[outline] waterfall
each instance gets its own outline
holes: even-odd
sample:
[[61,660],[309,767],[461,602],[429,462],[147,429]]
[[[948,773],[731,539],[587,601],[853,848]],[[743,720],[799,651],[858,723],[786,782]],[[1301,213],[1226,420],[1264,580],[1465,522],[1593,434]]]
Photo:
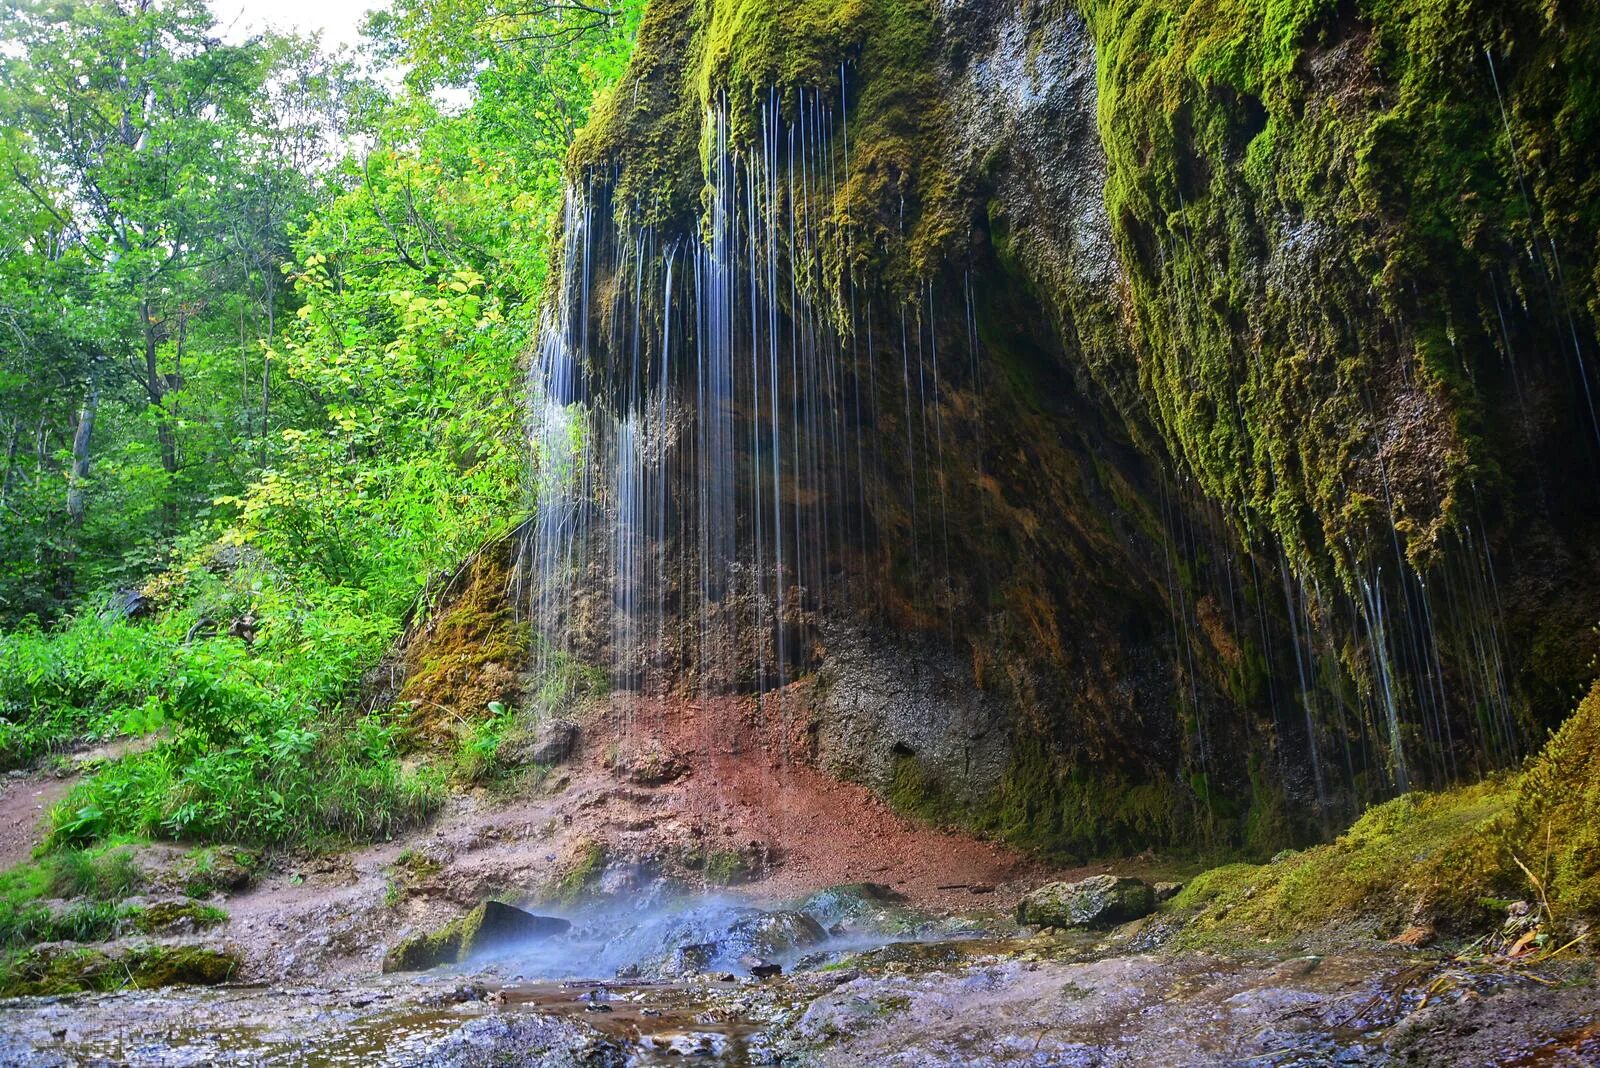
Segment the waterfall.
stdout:
[[[987,490],[991,443],[1007,430],[985,406],[989,391],[1019,388],[990,372],[971,264],[896,293],[849,270],[852,237],[837,213],[850,151],[842,85],[832,92],[768,93],[753,109],[746,139],[738,139],[726,99],[705,111],[705,192],[697,227],[670,231],[633,223],[639,206],[613,203],[613,182],[600,171],[568,190],[559,273],[528,379],[533,508],[522,557],[543,703],[570,701],[583,666],[601,669],[625,735],[640,703],[747,697],[767,723],[787,721],[786,689],[813,669],[821,620],[860,617],[912,626],[957,646],[981,632],[974,591],[990,590],[990,558],[964,559],[1007,521]],[[1221,683],[1207,660],[1212,626],[1226,626],[1263,653],[1265,706],[1282,779],[1302,781],[1302,801],[1324,819],[1333,807],[1461,774],[1463,759],[1484,770],[1515,760],[1523,744],[1510,701],[1492,558],[1486,540],[1465,530],[1449,565],[1424,578],[1402,558],[1360,561],[1366,578],[1333,597],[1301,560],[1239,539],[1238,506],[1204,500],[1197,482],[1155,464],[1146,499],[1154,502],[1143,583],[1170,610],[1170,697],[1189,726],[1180,753],[1201,807],[1210,810],[1214,776],[1241,765],[1240,728],[1219,713],[1226,692],[1248,701],[1243,679]],[[1385,768],[1387,785],[1374,788],[1366,772]]]

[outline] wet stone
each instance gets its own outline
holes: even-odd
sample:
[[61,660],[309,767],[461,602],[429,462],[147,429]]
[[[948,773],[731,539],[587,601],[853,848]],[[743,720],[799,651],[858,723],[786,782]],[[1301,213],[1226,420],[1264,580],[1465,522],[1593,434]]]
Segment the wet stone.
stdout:
[[553,917],[539,916],[497,901],[486,901],[460,919],[434,932],[406,939],[389,951],[383,962],[383,972],[418,971],[461,962],[491,950],[565,934],[572,928],[569,920]]
[[758,956],[750,954],[739,957],[739,964],[753,976],[760,979],[773,977],[782,974],[782,966]]
[[1156,890],[1143,880],[1106,874],[1075,882],[1055,882],[1039,887],[1024,897],[1017,906],[1017,922],[1036,926],[1065,928],[1109,926],[1141,918],[1155,910]]

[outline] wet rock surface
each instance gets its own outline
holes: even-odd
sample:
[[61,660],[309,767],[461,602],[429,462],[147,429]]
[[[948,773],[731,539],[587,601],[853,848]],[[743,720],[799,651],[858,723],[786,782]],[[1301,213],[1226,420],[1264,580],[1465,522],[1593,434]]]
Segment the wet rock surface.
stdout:
[[464,917],[435,932],[413,936],[396,945],[385,957],[383,967],[384,972],[418,971],[470,960],[486,953],[513,947],[528,942],[563,935],[572,928],[571,922],[562,918],[536,915],[500,901],[490,900],[480,904]]
[[19,999],[0,1004],[0,1065],[479,1065],[594,1066],[700,1063],[741,1068],[754,1065],[1037,1066],[1187,1064],[1320,1065],[1590,1064],[1600,1044],[1600,1004],[1594,999],[1592,962],[1534,974],[1466,966],[1458,959],[1385,949],[1325,955],[1129,953],[1125,931],[1108,939],[1092,934],[902,942],[849,950],[826,942],[817,961],[781,975],[738,978],[716,974],[674,981],[536,981],[496,971],[378,978],[331,987],[243,987]]
[[1045,927],[1102,927],[1142,918],[1155,910],[1158,895],[1153,887],[1141,879],[1104,874],[1073,882],[1055,882],[1039,887],[1025,896],[1017,906],[1017,922]]

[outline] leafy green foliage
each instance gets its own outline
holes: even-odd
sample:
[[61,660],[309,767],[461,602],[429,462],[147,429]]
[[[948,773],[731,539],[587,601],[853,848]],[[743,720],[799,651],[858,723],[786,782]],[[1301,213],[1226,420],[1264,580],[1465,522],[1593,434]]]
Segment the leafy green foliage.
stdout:
[[285,301],[278,266],[290,256],[290,226],[315,203],[323,139],[338,134],[337,97],[360,98],[346,71],[297,40],[273,37],[221,44],[207,6],[196,0],[129,5],[18,0],[0,25],[0,125],[0,168],[8,174],[0,204],[0,319],[8,329],[0,358],[0,435],[5,453],[0,498],[9,520],[0,530],[0,622],[33,615],[52,620],[97,586],[132,583],[160,565],[183,528],[205,517],[211,497],[242,482],[253,448],[275,416],[260,349]]
[[[4,36],[0,108],[17,132],[0,140],[0,159],[26,180],[0,189],[0,245],[15,252],[0,271],[0,311],[23,343],[0,358],[9,440],[4,505],[27,519],[0,532],[0,693],[0,763],[21,766],[84,738],[153,734],[153,742],[84,779],[54,814],[50,845],[64,851],[128,835],[256,844],[383,836],[428,815],[444,790],[445,770],[401,764],[408,740],[400,716],[362,704],[362,681],[395,640],[429,580],[523,518],[520,358],[535,334],[551,224],[562,203],[562,162],[593,97],[624,65],[643,3],[631,0],[583,21],[533,7],[507,21],[474,4],[402,5],[372,21],[379,47],[411,62],[414,88],[390,100],[298,41],[272,38],[223,47],[198,0],[120,7],[75,1],[24,5]],[[462,748],[467,778],[491,774],[505,716],[496,716]],[[455,112],[433,102],[429,89],[471,85],[475,102]],[[352,124],[368,135],[359,153],[329,161],[328,148]],[[137,587],[144,612],[132,619],[126,597],[82,596],[111,586]],[[41,420],[48,430],[30,452],[25,434]]]
[[473,725],[461,741],[456,758],[456,771],[459,778],[468,783],[479,784],[491,779],[503,770],[500,756],[502,745],[517,723],[517,712],[497,702],[490,706],[491,717]]

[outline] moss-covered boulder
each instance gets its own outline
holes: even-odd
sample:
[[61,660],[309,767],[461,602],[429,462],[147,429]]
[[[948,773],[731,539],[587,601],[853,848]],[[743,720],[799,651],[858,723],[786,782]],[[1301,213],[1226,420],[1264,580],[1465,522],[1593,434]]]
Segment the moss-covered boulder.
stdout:
[[1267,865],[1236,864],[1208,871],[1190,882],[1168,907],[1185,917],[1180,941],[1188,945],[1296,939],[1310,932],[1357,937],[1392,937],[1418,925],[1464,939],[1492,930],[1503,921],[1509,901],[1537,902],[1541,923],[1557,928],[1558,937],[1574,937],[1600,917],[1600,684],[1596,684],[1574,714],[1519,774],[1498,776],[1474,785],[1433,793],[1414,792],[1373,808],[1334,842],[1295,853]]
[[141,944],[123,948],[92,948],[65,944],[39,946],[11,962],[0,975],[0,996],[57,995],[84,992],[103,992],[126,988],[152,989],[176,985],[218,985],[231,979],[238,972],[239,960],[230,950],[192,945]]
[[156,901],[137,907],[133,914],[134,925],[145,934],[183,934],[205,929],[227,922],[228,914],[221,908],[186,899]]
[[811,895],[798,905],[798,910],[814,919],[832,933],[900,933],[913,929],[922,917],[906,905],[905,898],[887,887],[873,883],[855,883],[826,888]]
[[489,950],[557,936],[569,931],[572,925],[565,919],[536,915],[504,903],[492,900],[483,902],[466,915],[440,929],[403,940],[386,954],[382,967],[384,973],[424,970],[467,961]]
[[1017,906],[1017,919],[1019,923],[1050,927],[1103,927],[1138,919],[1153,912],[1157,903],[1154,888],[1141,879],[1105,874],[1074,882],[1054,882],[1037,888],[1022,899]]

